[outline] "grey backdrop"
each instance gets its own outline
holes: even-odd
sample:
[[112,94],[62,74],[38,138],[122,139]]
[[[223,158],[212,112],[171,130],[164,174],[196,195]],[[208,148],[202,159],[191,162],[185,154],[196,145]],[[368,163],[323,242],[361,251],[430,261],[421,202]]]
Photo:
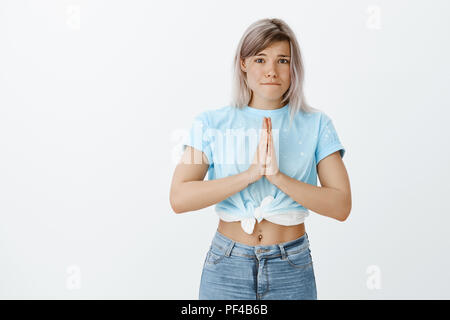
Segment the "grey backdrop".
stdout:
[[450,268],[448,230],[450,222],[449,186],[450,46],[450,1],[437,1],[287,1],[273,5],[273,1],[59,1],[0,1],[0,297],[4,299],[95,299],[197,299],[202,265],[219,220],[212,208],[176,215],[169,205],[169,188],[183,137],[198,112],[228,105],[231,89],[231,63],[237,43],[248,25],[263,17],[283,18],[296,32],[306,67],[305,90],[308,103],[330,115],[347,152],[344,159],[351,181],[353,205],[350,217],[343,223],[312,212],[305,222],[314,262],[319,299],[450,299]]

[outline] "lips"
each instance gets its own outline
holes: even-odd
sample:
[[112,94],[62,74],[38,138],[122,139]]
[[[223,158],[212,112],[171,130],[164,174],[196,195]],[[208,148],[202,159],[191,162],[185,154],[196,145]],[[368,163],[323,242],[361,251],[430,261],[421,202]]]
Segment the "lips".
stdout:
[[262,83],[262,85],[279,85],[281,84],[275,83]]

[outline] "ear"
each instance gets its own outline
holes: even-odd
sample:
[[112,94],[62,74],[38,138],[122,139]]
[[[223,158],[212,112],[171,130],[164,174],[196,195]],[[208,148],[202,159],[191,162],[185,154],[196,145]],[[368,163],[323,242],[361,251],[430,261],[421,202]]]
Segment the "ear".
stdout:
[[240,67],[243,72],[247,72],[247,67],[244,59],[240,59]]

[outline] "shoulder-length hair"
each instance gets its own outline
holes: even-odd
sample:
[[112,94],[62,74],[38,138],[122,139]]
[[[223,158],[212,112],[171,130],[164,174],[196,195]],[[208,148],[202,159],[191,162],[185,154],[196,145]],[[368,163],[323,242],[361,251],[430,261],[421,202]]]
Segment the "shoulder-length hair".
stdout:
[[291,123],[297,111],[310,112],[319,112],[319,110],[308,105],[305,99],[303,90],[304,74],[304,68],[300,49],[294,33],[288,25],[283,20],[274,18],[273,19],[265,18],[257,21],[250,25],[244,33],[238,45],[233,63],[232,94],[231,106],[241,109],[248,105],[250,101],[252,92],[248,85],[246,75],[241,69],[240,64],[240,59],[245,59],[255,55],[275,42],[287,40],[290,44],[290,77],[291,81],[289,89],[284,94],[282,100],[282,106],[289,102],[290,115]]

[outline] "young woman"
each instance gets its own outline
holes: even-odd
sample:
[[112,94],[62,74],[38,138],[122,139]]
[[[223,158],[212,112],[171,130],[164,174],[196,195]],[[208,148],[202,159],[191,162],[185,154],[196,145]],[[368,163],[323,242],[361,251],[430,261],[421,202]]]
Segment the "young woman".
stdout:
[[[233,100],[231,105],[203,112],[196,117],[184,146],[184,154],[174,173],[170,193],[171,206],[177,214],[201,209],[215,204],[215,211],[220,217],[219,224],[204,262],[198,299],[317,299],[315,277],[308,236],[303,222],[309,214],[308,209],[339,221],[345,221],[351,210],[351,195],[349,179],[342,159],[345,152],[330,118],[324,113],[311,107],[306,102],[303,93],[304,70],[300,51],[295,35],[286,23],[279,19],[263,19],[254,23],[247,29],[238,46],[234,62],[234,75]],[[317,187],[317,174],[322,186]],[[209,179],[203,182],[207,172]]]

